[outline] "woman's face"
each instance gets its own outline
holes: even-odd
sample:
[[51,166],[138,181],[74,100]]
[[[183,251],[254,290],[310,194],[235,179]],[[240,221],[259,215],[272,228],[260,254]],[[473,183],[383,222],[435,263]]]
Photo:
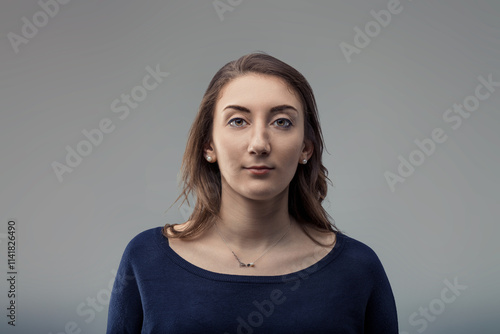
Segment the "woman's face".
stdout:
[[212,140],[205,152],[218,164],[221,174],[222,191],[233,197],[242,197],[254,200],[268,200],[280,195],[288,195],[288,186],[303,159],[308,159],[312,153],[312,144],[304,138],[304,113],[300,100],[280,77],[252,73],[235,78],[222,89],[215,107]]

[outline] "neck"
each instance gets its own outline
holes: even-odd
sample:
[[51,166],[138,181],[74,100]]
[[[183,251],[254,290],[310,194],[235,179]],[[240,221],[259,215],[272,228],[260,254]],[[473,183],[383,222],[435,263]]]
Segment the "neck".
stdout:
[[263,201],[244,199],[228,195],[224,196],[224,192],[222,192],[220,215],[220,220],[216,223],[220,231],[226,240],[234,247],[238,249],[255,249],[268,247],[284,234],[288,230],[293,219],[288,212],[288,188],[284,193],[271,200],[267,200]]

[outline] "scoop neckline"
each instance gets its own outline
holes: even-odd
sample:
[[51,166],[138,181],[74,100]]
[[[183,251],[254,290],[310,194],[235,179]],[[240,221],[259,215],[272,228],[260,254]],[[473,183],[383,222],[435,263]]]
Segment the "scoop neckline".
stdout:
[[221,273],[208,270],[193,264],[182,257],[171,248],[169,243],[169,239],[162,234],[162,225],[156,229],[155,239],[159,247],[164,251],[171,261],[183,269],[195,275],[209,280],[240,283],[287,283],[305,277],[309,277],[319,272],[328,264],[337,258],[344,248],[346,235],[336,231],[336,242],[333,248],[322,258],[313,264],[301,270],[282,275],[240,275]]

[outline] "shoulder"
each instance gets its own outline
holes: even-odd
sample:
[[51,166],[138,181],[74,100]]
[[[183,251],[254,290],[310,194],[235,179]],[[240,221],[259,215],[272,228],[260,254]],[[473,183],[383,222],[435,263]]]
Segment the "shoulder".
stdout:
[[357,265],[358,269],[360,267],[367,269],[371,271],[375,270],[379,270],[382,268],[382,264],[377,254],[371,247],[364,243],[345,234],[341,233],[337,233],[337,241],[343,244],[343,249],[342,253],[343,257],[353,265]]
[[139,258],[143,256],[145,252],[147,252],[153,249],[158,248],[157,245],[158,241],[162,239],[162,226],[159,226],[145,230],[139,233],[132,238],[128,243],[125,249],[124,253],[124,257],[131,258]]
[[128,245],[128,246],[133,247],[144,245],[145,243],[149,243],[160,236],[161,236],[162,232],[162,226],[158,226],[158,227],[151,228],[143,231],[134,236],[130,241]]

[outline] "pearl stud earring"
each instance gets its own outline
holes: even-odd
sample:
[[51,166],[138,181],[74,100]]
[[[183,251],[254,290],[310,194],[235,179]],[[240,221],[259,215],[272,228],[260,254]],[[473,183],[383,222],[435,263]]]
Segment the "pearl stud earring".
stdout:
[[307,159],[303,159],[302,162],[303,164],[307,164]]
[[206,156],[206,160],[209,162],[213,161],[212,160],[212,157],[208,156]]

